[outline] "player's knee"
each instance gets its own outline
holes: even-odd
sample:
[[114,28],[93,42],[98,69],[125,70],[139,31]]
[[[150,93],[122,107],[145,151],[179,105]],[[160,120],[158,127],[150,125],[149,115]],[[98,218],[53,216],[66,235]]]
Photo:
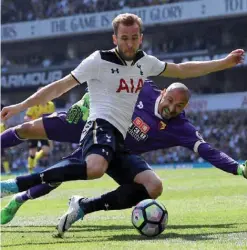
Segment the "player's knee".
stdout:
[[31,130],[32,132],[32,126],[34,126],[30,123],[22,123],[24,124],[18,125],[15,129],[15,130],[17,134],[20,138],[25,139],[29,137]]
[[135,179],[134,180],[135,182],[143,185],[146,189],[150,197],[150,198],[155,199],[159,197],[162,194],[163,190],[163,185],[161,179],[153,171],[149,170],[145,171],[144,171],[136,175]]
[[103,166],[97,165],[93,165],[95,166],[89,165],[91,166],[87,166],[87,175],[88,179],[95,179],[100,178],[104,175],[105,171],[102,167]]
[[156,199],[162,194],[163,190],[163,185],[161,180],[159,179],[161,178],[158,178],[152,181],[150,181],[150,183],[146,186],[148,187],[146,187],[149,194],[152,199]]
[[88,179],[93,179],[100,178],[103,176],[106,171],[108,166],[108,163],[102,156],[98,155],[94,155],[96,154],[88,156],[86,160],[87,164],[87,175]]

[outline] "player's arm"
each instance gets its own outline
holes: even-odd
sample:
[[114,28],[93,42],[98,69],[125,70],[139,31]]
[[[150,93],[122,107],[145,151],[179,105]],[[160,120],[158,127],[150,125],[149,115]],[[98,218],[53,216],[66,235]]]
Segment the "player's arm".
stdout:
[[69,74],[63,78],[52,83],[40,89],[35,93],[24,101],[18,104],[21,110],[21,111],[32,106],[47,103],[47,102],[56,98],[60,96],[71,89],[77,85],[78,85],[78,83],[71,74]]
[[40,104],[44,104],[51,100],[52,100],[60,96],[74,87],[79,84],[81,84],[90,80],[99,78],[99,62],[100,54],[98,50],[88,57],[81,62],[71,73],[60,80],[54,82],[42,88],[35,93],[24,101],[18,104],[7,107],[2,110],[1,115],[2,120],[6,120],[18,113],[32,106]]
[[188,148],[192,150],[196,153],[200,155],[204,160],[210,163],[217,168],[221,169],[223,171],[236,175],[243,175],[244,166],[223,152],[219,150],[214,148],[213,146],[206,142],[204,140],[198,131],[192,129],[188,127],[187,132],[188,132],[187,136],[184,136],[188,138],[184,138],[180,140],[180,145]]
[[194,61],[177,64],[173,63],[167,63],[166,69],[160,74],[165,77],[179,78],[183,79],[184,78],[189,78],[202,76],[210,73],[219,71],[234,67],[238,64],[243,62],[244,58],[244,50],[240,49],[239,49],[232,51],[229,55],[222,59],[217,60],[205,61]]
[[78,85],[78,81],[70,74],[61,79],[50,84],[40,89],[35,93],[25,100],[23,102],[3,108],[2,112],[1,113],[1,118],[2,120],[6,120],[13,116],[14,115],[28,108],[36,105],[43,104],[60,96],[64,93],[68,91],[77,85]]
[[243,165],[239,163],[235,160],[223,152],[219,150],[214,148],[213,146],[208,143],[203,143],[201,144],[200,144],[197,150],[199,155],[205,160],[210,163],[214,166],[226,172],[231,173],[237,175],[243,175]]

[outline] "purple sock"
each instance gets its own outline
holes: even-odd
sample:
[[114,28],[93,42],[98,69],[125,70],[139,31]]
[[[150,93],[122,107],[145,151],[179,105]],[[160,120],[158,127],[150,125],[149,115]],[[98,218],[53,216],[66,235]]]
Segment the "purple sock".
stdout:
[[27,191],[22,191],[24,192],[19,193],[15,196],[15,200],[21,203],[22,202],[24,202],[28,200],[29,199],[30,199],[27,193]]
[[18,145],[25,141],[25,139],[23,139],[19,138],[17,134],[16,133],[14,128],[10,128],[6,130],[1,134],[1,148],[7,148]]
[[34,199],[38,198],[47,194],[51,191],[59,186],[59,184],[42,184],[35,186],[31,188],[26,191],[23,192],[16,196],[17,201],[22,202],[26,201],[30,199]]

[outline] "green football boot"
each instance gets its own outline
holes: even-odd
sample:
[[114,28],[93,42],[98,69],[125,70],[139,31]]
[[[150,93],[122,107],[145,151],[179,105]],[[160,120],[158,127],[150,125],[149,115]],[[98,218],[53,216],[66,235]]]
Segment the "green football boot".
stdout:
[[6,224],[11,221],[14,217],[16,213],[21,206],[25,202],[20,202],[16,201],[15,196],[14,196],[10,202],[1,210],[1,225]]

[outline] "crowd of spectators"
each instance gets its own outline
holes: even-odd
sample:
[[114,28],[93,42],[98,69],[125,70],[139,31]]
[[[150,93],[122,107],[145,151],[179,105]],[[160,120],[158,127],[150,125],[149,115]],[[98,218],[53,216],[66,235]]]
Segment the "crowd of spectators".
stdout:
[[[247,136],[247,115],[246,110],[233,110],[229,111],[218,111],[190,113],[187,116],[193,123],[201,133],[205,141],[209,142],[212,146],[224,152],[236,160],[247,160],[247,144],[246,140]],[[192,162],[201,163],[205,161],[196,154],[188,149],[180,147],[169,148],[171,149],[157,150],[143,154],[144,158],[148,161],[149,164],[156,164],[177,163]],[[26,162],[28,149],[26,142],[17,147],[14,147],[7,151],[11,160],[12,171],[23,169],[26,169]],[[50,164],[51,164],[59,160],[63,157],[69,154],[78,146],[74,144],[53,142],[53,150],[50,156]]]
[[16,0],[2,0],[2,24],[7,23],[29,21],[46,19],[51,18],[61,17],[79,14],[86,13],[105,12],[103,11],[120,10],[126,8],[131,8],[172,3],[186,1],[196,1],[194,0],[144,0],[140,1],[134,0],[41,0],[22,0],[24,1]]
[[[190,59],[195,53],[202,53],[197,55],[213,56],[216,54],[223,54],[237,48],[247,49],[247,32],[242,32],[245,26],[245,21],[241,19],[239,20],[229,20],[227,27],[223,20],[216,22],[212,21],[201,24],[201,29],[195,33],[196,23],[181,24],[177,24],[176,28],[168,26],[147,28],[146,30],[142,47],[144,51],[161,59],[161,60],[172,59],[176,62],[180,62],[184,58]],[[58,68],[65,65],[75,67],[84,58],[97,49],[110,49],[114,46],[109,38],[110,34],[85,34],[81,36],[62,37],[58,39],[42,40],[37,40],[32,43],[29,42],[17,43],[14,48],[9,44],[3,44],[3,48],[1,60],[1,72],[5,73],[17,70],[44,69],[53,66]],[[31,50],[24,50],[27,46]],[[46,49],[49,45],[49,50]]]

